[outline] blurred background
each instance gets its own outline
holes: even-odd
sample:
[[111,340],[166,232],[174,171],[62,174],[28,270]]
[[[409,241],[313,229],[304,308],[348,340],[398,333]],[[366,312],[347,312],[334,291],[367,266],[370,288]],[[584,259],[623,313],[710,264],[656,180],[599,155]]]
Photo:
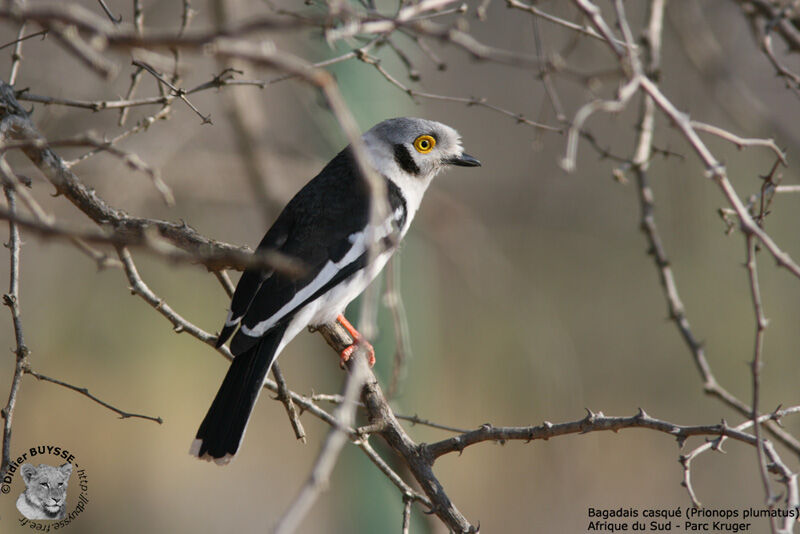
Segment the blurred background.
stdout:
[[[397,257],[413,352],[395,404],[396,411],[463,428],[578,420],[590,409],[610,415],[633,415],[640,406],[654,417],[686,425],[742,422],[742,417],[705,394],[691,356],[672,322],[639,223],[637,187],[613,179],[616,162],[581,140],[576,171],[569,175],[558,166],[565,150],[566,135],[540,131],[489,109],[447,101],[410,98],[369,65],[352,59],[329,67],[363,131],[384,118],[408,115],[439,120],[460,130],[466,151],[482,161],[481,169],[454,169],[436,179]],[[306,414],[307,445],[296,442],[282,405],[262,394],[237,459],[225,468],[197,461],[186,452],[228,365],[214,350],[185,334],[175,335],[167,321],[131,292],[121,269],[97,270],[95,263],[68,244],[23,233],[21,309],[32,369],[82,387],[123,410],[160,416],[165,423],[123,419],[74,392],[25,376],[15,412],[12,456],[38,444],[58,444],[74,452],[89,476],[89,505],[71,527],[73,532],[239,532],[268,530],[291,502],[308,475],[328,427]],[[167,209],[146,177],[102,152],[72,169],[111,204],[136,215],[186,221],[207,237],[255,247],[280,207],[347,142],[316,91],[294,80],[264,87],[233,87],[196,93],[190,100],[214,122],[206,125],[185,104],[174,102],[169,118],[119,144],[159,170],[176,197],[176,206]],[[481,444],[439,459],[434,469],[456,506],[485,532],[582,532],[588,527],[587,507],[689,507],[675,440],[650,430],[566,436],[532,443]],[[650,169],[658,223],[694,333],[703,343],[718,382],[749,404],[754,324],[741,235],[727,235],[717,210],[727,204],[686,143],[663,116],[657,114],[655,145],[674,155],[654,158]],[[737,1],[674,1],[667,4],[660,85],[672,102],[693,117],[747,137],[774,137],[793,165],[800,140],[797,98],[762,54]],[[397,34],[395,41],[421,76],[417,83],[388,45],[372,51],[394,77],[413,88],[438,95],[478,98],[529,118],[561,128],[536,69],[472,60],[466,52],[437,39],[426,40],[445,70],[409,39]],[[346,446],[328,487],[300,528],[301,532],[400,532],[402,496],[358,449]],[[800,283],[762,252],[759,263],[765,313],[770,320],[765,344],[761,407],[798,405]],[[86,100],[114,100],[125,96],[133,68],[126,53],[108,53],[121,69],[109,82],[97,77],[50,38],[26,40],[16,88],[47,96]],[[613,96],[620,79],[617,61],[601,42],[538,20],[541,53],[561,57],[566,67],[552,78],[568,120],[591,98]],[[218,282],[202,268],[168,263],[133,251],[145,282],[183,316],[211,333],[219,330],[230,302]],[[694,461],[693,479],[699,500],[711,507],[763,506],[764,498],[754,448],[728,441],[725,455],[710,452]],[[344,378],[336,357],[319,336],[301,333],[279,360],[291,389],[303,393],[338,393]],[[92,131],[110,138],[159,110],[158,106],[133,108],[126,127],[117,126],[118,113],[35,103],[32,119],[50,140]],[[532,17],[490,2],[483,22],[474,16],[478,3],[469,2],[464,27],[483,44],[537,56]],[[758,191],[775,158],[773,153],[707,139],[743,199]],[[237,93],[253,126],[271,205],[257,201],[227,113],[227,93]],[[620,114],[592,116],[586,126],[601,147],[624,159],[634,154],[638,100]],[[33,196],[62,223],[86,229],[92,225],[19,154],[8,154],[16,171],[33,179]],[[280,48],[313,62],[335,57],[363,44],[355,40],[331,46],[314,30],[262,34]],[[765,228],[794,258],[800,257],[800,195],[777,195]],[[388,385],[396,342],[390,312],[380,307],[376,373]],[[194,88],[222,70],[212,57],[184,54],[181,86]],[[146,28],[177,29],[182,2],[144,1]],[[232,21],[270,11],[270,3],[241,1],[228,5]],[[213,4],[195,0],[191,29],[213,28]],[[414,507],[411,532],[445,532],[443,524]],[[541,2],[536,6],[567,20],[581,21],[571,3]],[[16,515],[11,495],[0,497],[0,530],[7,533]],[[645,2],[625,2],[636,36],[646,20]],[[448,433],[416,425],[408,430],[418,443],[444,439]],[[14,355],[9,351],[0,367],[0,394],[10,390]],[[14,347],[10,317],[0,315],[0,349]],[[18,24],[0,19],[0,44],[15,40]],[[112,12],[131,22],[131,1],[108,0]],[[155,79],[145,74],[136,96],[158,95]],[[243,78],[272,79],[281,73],[247,67]],[[0,74],[7,80],[12,48],[0,50]],[[781,170],[784,185],[798,183],[796,167]],[[785,462],[796,472],[798,459],[779,446]],[[58,152],[70,160],[86,151],[72,147]],[[1,257],[0,273],[5,292],[9,263]],[[785,427],[797,436],[800,420],[789,417]],[[599,2],[608,21],[615,19],[609,2]],[[396,4],[383,1],[377,10],[393,14]],[[788,67],[800,67],[795,56],[782,57]],[[764,522],[752,524],[751,533],[768,531]],[[97,2],[78,2],[102,16]],[[384,444],[374,437],[372,443],[391,460]],[[704,442],[694,438],[683,453]]]

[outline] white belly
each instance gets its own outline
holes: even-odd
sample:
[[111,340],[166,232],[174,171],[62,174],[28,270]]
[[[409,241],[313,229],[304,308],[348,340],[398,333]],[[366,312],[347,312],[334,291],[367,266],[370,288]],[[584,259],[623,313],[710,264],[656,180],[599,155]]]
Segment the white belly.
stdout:
[[348,304],[364,291],[382,269],[395,250],[391,250],[378,255],[370,268],[358,272],[329,290],[316,301],[318,305],[308,324],[312,326],[319,326],[335,320],[338,315],[343,313]]
[[338,315],[343,313],[348,304],[361,294],[383,268],[395,249],[379,254],[370,268],[357,272],[299,310],[290,321],[286,331],[276,351],[276,357],[293,338],[308,326],[320,326],[334,321]]

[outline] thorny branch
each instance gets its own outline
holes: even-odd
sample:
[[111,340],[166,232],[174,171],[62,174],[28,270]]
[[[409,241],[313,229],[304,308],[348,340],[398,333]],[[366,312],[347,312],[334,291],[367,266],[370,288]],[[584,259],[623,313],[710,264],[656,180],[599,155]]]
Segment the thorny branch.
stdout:
[[[767,505],[771,507],[775,506],[775,497],[770,486],[767,463],[764,446],[761,440],[761,430],[759,422],[760,384],[761,369],[763,364],[762,357],[764,341],[764,334],[767,327],[767,320],[763,312],[762,301],[757,269],[756,256],[757,249],[755,240],[751,235],[747,235],[745,239],[747,260],[746,265],[750,286],[756,325],[755,331],[754,354],[751,364],[752,384],[752,404],[751,418],[754,423],[754,432],[758,445],[756,449],[760,470],[761,477],[765,492]],[[774,521],[770,528],[775,531]]]
[[[706,392],[717,396],[744,415],[749,415],[754,426],[754,439],[760,473],[766,496],[766,503],[771,509],[778,504],[769,481],[767,451],[774,452],[774,448],[760,437],[761,417],[759,413],[760,371],[762,365],[763,335],[767,325],[763,312],[755,260],[757,235],[752,226],[762,229],[763,212],[755,224],[728,181],[724,169],[700,140],[696,132],[702,131],[716,135],[733,143],[740,148],[748,146],[763,146],[775,152],[780,162],[786,164],[785,155],[771,139],[744,139],[721,128],[696,121],[690,121],[686,115],[678,112],[647,76],[657,76],[664,5],[664,0],[656,0],[650,4],[650,21],[644,37],[645,67],[634,48],[621,3],[616,4],[621,27],[626,39],[632,78],[626,87],[636,84],[643,91],[638,143],[631,165],[637,179],[641,210],[641,228],[650,243],[649,253],[653,256],[670,309],[670,314],[694,356],[695,362],[705,382]],[[747,251],[747,267],[756,322],[756,330],[754,356],[751,365],[753,389],[752,406],[748,407],[720,386],[713,376],[702,346],[694,337],[679,296],[676,284],[655,223],[653,193],[648,183],[647,172],[652,151],[654,124],[654,113],[657,106],[666,113],[681,130],[708,168],[709,176],[717,181],[741,222],[741,229],[745,236]],[[767,416],[763,422],[771,424],[766,428],[787,446],[799,453],[797,439],[775,426],[776,419]],[[700,506],[691,484],[690,465],[693,455],[681,457],[685,471],[684,484],[694,504]],[[787,485],[787,495],[797,495],[796,475],[788,471],[783,478]],[[783,266],[786,258],[774,243],[767,243],[759,236]],[[796,507],[798,499],[786,497],[786,508]],[[605,24],[597,12],[593,23],[600,28]],[[771,532],[778,532],[774,519],[770,518]],[[781,532],[791,531],[791,523],[787,523]],[[790,265],[789,270],[796,274],[796,270]],[[769,458],[769,462],[775,464],[775,458]],[[619,103],[626,104],[620,96]]]
[[[752,416],[752,409],[719,384],[713,373],[706,357],[704,346],[694,334],[678,291],[678,287],[655,220],[655,199],[647,174],[651,157],[655,116],[655,101],[646,93],[642,98],[642,107],[638,129],[640,133],[636,150],[631,165],[637,179],[641,218],[640,227],[647,239],[649,247],[647,254],[651,255],[659,273],[660,280],[669,309],[669,317],[675,324],[691,353],[695,364],[703,380],[705,392],[718,398],[744,416]],[[664,2],[656,2],[652,5],[650,21],[645,39],[645,50],[648,54],[645,67],[651,73],[655,72],[654,67],[659,64],[660,60],[655,51],[660,49],[661,32]],[[790,434],[768,420],[767,428],[773,436],[796,453],[800,455],[800,442]],[[771,141],[767,143],[751,143],[755,145],[766,145],[782,154]],[[731,141],[730,134],[725,131],[713,132]],[[733,135],[742,147],[745,141]]]
[[134,413],[124,411],[114,406],[92,394],[87,388],[83,387],[75,386],[58,379],[44,375],[29,368],[24,371],[38,380],[52,383],[66,388],[81,394],[104,407],[118,414],[121,419],[133,418],[137,418],[149,420],[162,424],[163,420],[160,417]]
[[[20,316],[19,299],[20,240],[19,230],[15,222],[9,221],[9,239],[7,245],[10,260],[9,281],[9,291],[3,297],[3,302],[10,310],[16,341],[14,373],[7,403],[2,410],[2,416],[4,420],[2,451],[2,463],[0,467],[0,476],[4,476],[9,465],[13,418],[17,397],[27,362],[28,349],[25,343]],[[16,200],[14,191],[6,186],[4,190],[10,212],[16,212]]]
[[[16,364],[8,401],[1,414],[4,420],[2,451],[2,464],[0,468],[0,477],[4,476],[10,464],[12,428],[14,410],[23,375],[28,374],[38,379],[53,383],[80,393],[100,405],[116,413],[122,418],[139,418],[153,421],[162,424],[162,418],[124,411],[90,393],[86,387],[78,387],[61,380],[44,375],[33,370],[30,365],[28,358],[30,352],[25,343],[20,316],[19,295],[20,253],[20,235],[18,226],[14,220],[9,219],[9,239],[7,246],[10,252],[10,283],[9,292],[3,296],[3,303],[11,309],[12,320],[16,341]],[[4,190],[9,210],[12,215],[16,213],[16,200],[14,191],[11,187],[5,186]]]

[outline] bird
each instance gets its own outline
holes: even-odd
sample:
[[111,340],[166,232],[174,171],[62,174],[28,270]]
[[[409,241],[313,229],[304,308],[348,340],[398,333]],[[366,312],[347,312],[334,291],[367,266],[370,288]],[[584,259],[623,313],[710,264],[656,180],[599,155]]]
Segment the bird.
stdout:
[[458,132],[446,124],[419,118],[402,117],[383,120],[361,135],[368,162],[384,182],[388,217],[379,224],[372,223],[370,213],[371,194],[359,169],[352,147],[348,146],[339,153],[289,201],[262,239],[255,252],[275,250],[297,259],[305,267],[299,277],[264,268],[245,269],[236,287],[225,322],[216,341],[218,349],[232,336],[230,350],[234,358],[190,448],[193,456],[222,465],[229,463],[239,449],[253,408],[271,366],[284,347],[303,329],[338,321],[351,335],[354,342],[341,353],[342,362],[347,361],[359,342],[363,343],[369,354],[369,365],[374,364],[374,349],[344,317],[345,309],[375,278],[406,234],[430,183],[439,172],[450,166],[476,167],[482,165],[477,159],[464,152]]

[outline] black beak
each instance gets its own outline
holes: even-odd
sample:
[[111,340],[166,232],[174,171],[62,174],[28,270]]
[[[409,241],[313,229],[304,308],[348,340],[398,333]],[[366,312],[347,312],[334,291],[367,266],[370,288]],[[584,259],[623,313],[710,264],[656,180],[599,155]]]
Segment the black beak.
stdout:
[[446,162],[452,165],[468,167],[472,167],[481,166],[481,162],[472,156],[465,153],[462,153],[460,156],[451,158]]

